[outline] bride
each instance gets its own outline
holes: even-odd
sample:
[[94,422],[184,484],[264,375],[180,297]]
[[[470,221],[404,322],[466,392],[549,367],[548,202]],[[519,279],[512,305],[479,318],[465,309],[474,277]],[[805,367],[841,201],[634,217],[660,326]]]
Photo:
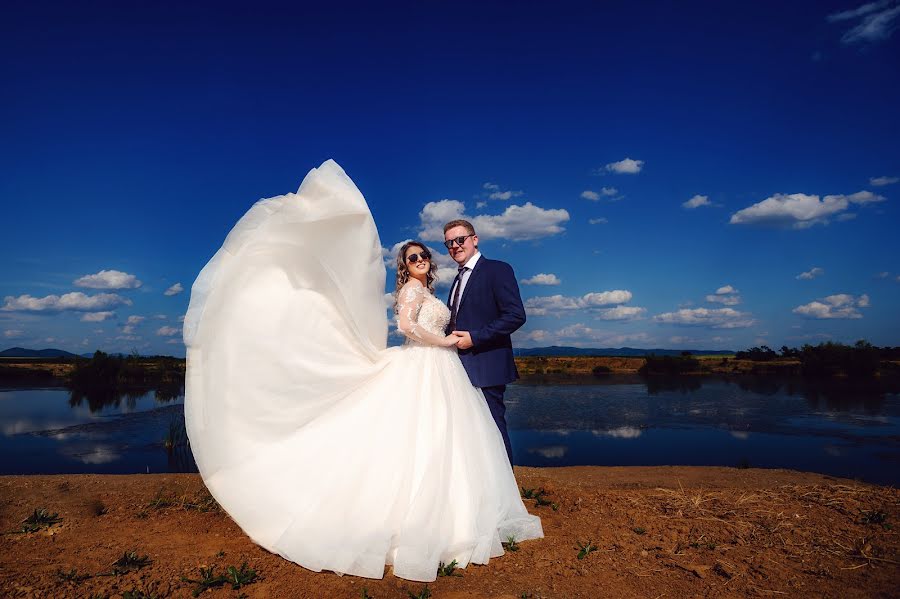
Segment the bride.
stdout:
[[365,199],[344,171],[331,159],[309,173],[297,192],[258,201],[238,222],[195,281],[184,325],[187,359],[185,416],[190,445],[202,478],[213,496],[255,543],[311,570],[380,578],[389,564],[396,576],[415,581],[433,581],[440,563],[483,564],[504,553],[500,541],[542,538],[541,522],[524,509],[502,439],[480,390],[472,386],[456,352],[455,337],[443,335],[450,310],[432,294],[436,268],[426,247],[418,242],[405,243],[397,257],[396,317],[398,330],[408,338],[402,347],[386,348],[388,328],[384,291],[385,273],[381,242]]

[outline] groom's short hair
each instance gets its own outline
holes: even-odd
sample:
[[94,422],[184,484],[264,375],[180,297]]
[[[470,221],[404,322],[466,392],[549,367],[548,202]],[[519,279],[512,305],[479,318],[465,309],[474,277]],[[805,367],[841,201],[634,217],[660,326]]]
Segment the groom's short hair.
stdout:
[[476,235],[473,225],[467,220],[457,219],[449,222],[444,225],[443,229],[444,235],[449,230],[455,227],[461,226],[465,228],[470,235]]

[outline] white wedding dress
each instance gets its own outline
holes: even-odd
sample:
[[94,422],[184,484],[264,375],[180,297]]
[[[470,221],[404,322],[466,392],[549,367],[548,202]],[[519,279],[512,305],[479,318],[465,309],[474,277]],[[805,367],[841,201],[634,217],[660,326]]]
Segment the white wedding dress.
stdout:
[[260,200],[242,217],[195,281],[184,325],[187,359],[185,418],[190,445],[202,478],[214,497],[256,544],[310,569],[381,578],[388,563],[396,576],[415,581],[434,581],[439,563],[483,563],[503,553],[501,542],[512,536],[518,541],[543,537],[540,520],[525,510],[501,438],[480,391],[472,387],[454,349],[429,344],[443,335],[450,311],[415,280],[400,292],[398,327],[410,337],[402,348],[386,348],[388,326],[384,298],[385,272],[381,244],[365,199],[344,171],[332,160],[309,172],[297,193]]

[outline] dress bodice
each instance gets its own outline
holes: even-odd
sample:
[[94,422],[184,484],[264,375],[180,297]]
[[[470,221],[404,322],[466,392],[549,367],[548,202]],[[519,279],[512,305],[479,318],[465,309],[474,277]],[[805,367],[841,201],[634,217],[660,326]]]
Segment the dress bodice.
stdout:
[[[421,285],[414,284],[405,286],[401,291],[398,298],[398,309],[397,320],[399,329],[401,318],[413,325],[411,331],[414,335],[418,329],[436,336],[443,337],[444,331],[450,320],[450,311],[447,306]],[[416,343],[408,338],[405,343]]]

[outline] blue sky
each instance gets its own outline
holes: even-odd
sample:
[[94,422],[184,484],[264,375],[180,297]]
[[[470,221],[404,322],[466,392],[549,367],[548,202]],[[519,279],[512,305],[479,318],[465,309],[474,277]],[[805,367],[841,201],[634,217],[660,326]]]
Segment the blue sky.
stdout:
[[193,280],[240,216],[258,199],[296,190],[307,170],[332,157],[341,164],[367,197],[386,249],[410,237],[433,237],[435,223],[462,213],[476,221],[484,254],[514,265],[530,319],[515,339],[518,346],[569,345],[730,349],[865,339],[879,345],[900,345],[900,242],[896,236],[900,182],[900,1],[873,2],[723,3],[719,2],[507,3],[424,2],[347,5],[188,3],[22,3],[7,7],[0,28],[0,106],[3,116],[0,146],[4,249],[0,269],[0,346],[184,354],[179,332]]

